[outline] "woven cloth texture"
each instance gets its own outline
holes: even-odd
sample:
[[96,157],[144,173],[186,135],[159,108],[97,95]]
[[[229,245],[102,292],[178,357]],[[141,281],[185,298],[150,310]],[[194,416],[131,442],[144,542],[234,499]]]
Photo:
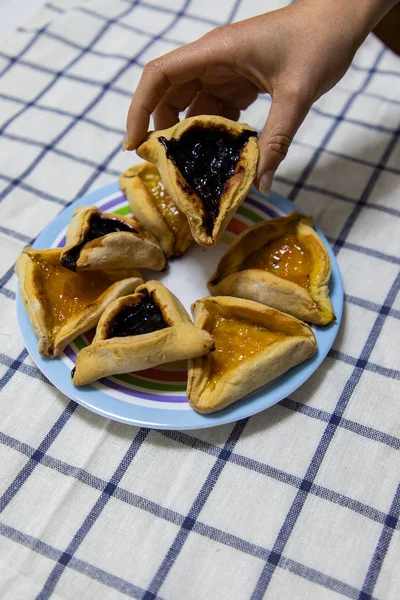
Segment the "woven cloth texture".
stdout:
[[[65,206],[85,193],[111,182],[136,159],[121,150],[127,107],[143,68],[149,60],[198,37],[216,26],[288,4],[277,0],[137,0],[53,0],[29,23],[0,44],[0,393],[0,597],[4,600],[161,598],[166,600],[245,599],[335,600],[340,598],[394,600],[400,598],[400,364],[400,301],[399,297],[400,231],[400,60],[371,35],[367,38],[341,82],[313,106],[276,178],[273,187],[315,218],[335,250],[345,285],[345,311],[339,335],[323,364],[300,389],[263,413],[232,425],[190,432],[156,431],[118,424],[82,409],[51,386],[27,355],[16,321],[14,263],[19,254]],[[260,130],[264,124],[270,100],[262,96],[241,118]]]

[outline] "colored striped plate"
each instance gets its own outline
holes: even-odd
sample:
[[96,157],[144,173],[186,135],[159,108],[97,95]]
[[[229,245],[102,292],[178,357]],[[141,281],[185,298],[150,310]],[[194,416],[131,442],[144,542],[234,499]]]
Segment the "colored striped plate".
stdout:
[[[164,429],[193,429],[219,425],[253,415],[285,398],[307,380],[322,362],[332,345],[340,324],[343,305],[343,289],[339,268],[335,257],[322,233],[318,231],[328,248],[332,259],[331,295],[337,320],[326,328],[315,329],[318,346],[318,353],[306,362],[291,370],[272,384],[224,410],[211,415],[201,415],[192,410],[186,398],[186,365],[182,363],[169,364],[139,372],[107,378],[85,388],[75,388],[71,382],[70,373],[78,351],[91,342],[94,332],[89,332],[75,340],[58,359],[50,360],[38,355],[37,340],[24,309],[20,294],[17,294],[17,308],[19,324],[28,352],[41,371],[55,386],[69,397],[88,409],[111,419],[134,425]],[[208,295],[206,282],[226,248],[239,233],[254,223],[291,212],[295,207],[290,201],[273,192],[266,200],[254,188],[230,223],[220,244],[214,248],[206,249],[194,244],[182,258],[170,261],[168,271],[161,273],[143,271],[146,281],[150,278],[160,280],[178,296],[189,312],[193,301]],[[76,206],[96,204],[101,210],[125,215],[131,213],[126,200],[115,183],[87,195],[66,208],[40,235],[34,244],[35,248],[59,247],[64,245],[66,228]]]

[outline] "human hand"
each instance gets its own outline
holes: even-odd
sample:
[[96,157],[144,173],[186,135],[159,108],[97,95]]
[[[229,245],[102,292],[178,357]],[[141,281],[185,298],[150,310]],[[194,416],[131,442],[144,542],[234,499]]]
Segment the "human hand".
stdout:
[[348,68],[359,46],[369,32],[396,1],[392,0],[302,0],[295,4],[254,18],[217,28],[196,41],[171,52],[147,64],[132,100],[127,119],[127,132],[124,144],[126,149],[132,150],[137,147],[147,132],[150,115],[153,114],[156,129],[168,128],[179,121],[179,112],[187,109],[187,116],[202,114],[217,114],[236,120],[240,117],[240,112],[254,102],[259,93],[269,93],[273,100],[267,120],[259,139],[260,156],[255,183],[263,193],[268,194],[276,168],[286,155],[293,138],[313,103],[339,81]]

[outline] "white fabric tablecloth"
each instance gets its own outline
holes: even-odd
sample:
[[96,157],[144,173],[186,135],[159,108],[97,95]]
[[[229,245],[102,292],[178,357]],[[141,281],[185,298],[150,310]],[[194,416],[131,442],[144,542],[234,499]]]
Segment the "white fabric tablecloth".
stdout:
[[[134,158],[121,150],[127,106],[146,61],[197,37],[219,24],[240,19],[287,4],[277,1],[142,0],[93,0],[85,2],[58,0],[47,4],[34,20],[0,44],[0,391],[0,598],[7,600],[154,598],[196,600],[205,599],[332,600],[340,598],[394,600],[400,597],[400,382],[399,218],[400,214],[400,60],[371,35],[362,46],[344,80],[313,107],[279,172],[274,187],[315,218],[332,243],[341,267],[347,297],[340,335],[322,366],[295,394],[259,415],[232,425],[194,432],[160,432],[121,425],[88,412],[63,396],[44,379],[27,355],[16,323],[14,262],[22,250],[69,203],[87,191],[113,181]],[[241,117],[255,127],[262,127],[269,105],[268,99],[261,99]]]

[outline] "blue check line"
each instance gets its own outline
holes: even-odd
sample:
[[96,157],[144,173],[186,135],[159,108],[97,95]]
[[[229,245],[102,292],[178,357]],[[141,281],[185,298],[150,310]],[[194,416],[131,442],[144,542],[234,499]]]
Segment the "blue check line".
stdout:
[[[345,419],[340,419],[339,426],[352,431],[357,434],[382,443],[396,449],[400,449],[400,440],[379,430],[367,427]],[[331,349],[328,356],[335,360],[339,360],[357,368],[362,368],[397,380],[399,376],[399,371],[388,369],[377,364],[368,362],[357,365],[357,359],[351,356],[336,350]],[[16,372],[17,371],[25,375],[42,380],[50,385],[52,385],[36,366],[26,365],[22,360],[10,358],[6,355],[0,353],[0,363],[6,366]],[[318,410],[288,398],[280,402],[281,405],[290,410],[296,411],[313,418],[328,422],[332,416],[332,414],[322,410]]]
[[[141,0],[140,5],[152,9],[156,11],[175,15],[177,10],[171,9],[165,6],[161,5],[155,5],[144,0]],[[195,15],[189,14],[191,13],[186,12],[184,16],[188,19],[197,21],[212,25],[216,27],[217,26],[221,25],[221,22],[216,21],[207,17]],[[125,1],[130,1],[128,0],[122,0]]]
[[36,600],[47,600],[52,594],[56,586],[66,567],[69,563],[87,535],[94,525],[115,491],[123,476],[132,462],[149,434],[150,430],[141,428],[137,433],[110,480],[105,486],[96,502],[72,539],[65,550],[58,559],[56,564],[52,570]]
[[387,517],[370,564],[366,575],[362,590],[358,596],[358,600],[371,600],[374,589],[380,573],[383,562],[393,536],[394,531],[398,526],[400,515],[400,485],[399,483],[390,508],[390,515]]
[[[62,77],[68,80],[90,85],[94,87],[101,88],[106,84],[96,79],[92,79],[88,76],[84,77],[79,75],[62,71]],[[18,59],[18,63],[35,71],[55,76],[60,73],[51,68],[36,64],[31,61],[24,59]],[[132,95],[131,93],[113,85],[110,89],[118,94],[128,97]],[[129,60],[125,57],[108,54],[103,56],[110,58],[110,57],[123,59],[125,63]],[[0,56],[14,63],[16,61],[3,52],[0,52]],[[58,36],[48,34],[48,37],[59,39]],[[100,53],[90,52],[93,54],[97,55]]]
[[[48,151],[61,141],[66,134],[71,130],[80,119],[93,109],[103,96],[106,90],[127,68],[130,65],[128,64],[119,71],[109,83],[103,86],[101,91],[80,115],[74,117],[69,124],[65,127],[63,131],[54,138],[52,142],[45,147],[19,177],[18,181],[14,179],[0,195],[0,201],[15,187],[20,180],[25,178],[34,170],[44,157]],[[33,103],[38,101],[55,83],[61,75],[59,72],[55,77],[35,99]],[[0,134],[14,119],[25,111],[26,107],[9,119],[0,131]],[[106,31],[108,26],[104,26],[91,43],[94,44]],[[72,60],[69,67],[77,62],[82,55]],[[146,47],[139,52],[139,54],[145,51]],[[131,60],[134,62],[136,57]]]
[[[394,256],[366,247],[346,241],[343,241],[342,246],[347,249],[370,256],[374,257],[387,262],[395,264],[400,264],[400,257]],[[327,240],[332,244],[334,244],[337,238],[334,238],[330,236],[326,236]]]
[[[71,569],[133,598],[142,598],[145,592],[142,588],[93,565],[83,560],[72,557],[67,566]],[[359,590],[337,579],[322,573],[286,557],[282,557],[280,567],[301,577],[326,588],[340,593],[347,597],[355,600],[358,596]],[[0,535],[54,561],[58,561],[62,554],[61,551],[46,543],[11,526],[0,522]],[[265,559],[269,552],[263,548],[234,536],[204,525],[204,529],[197,531],[195,526],[192,531],[204,535],[209,538],[257,558]],[[161,596],[157,595],[155,600],[162,600]]]
[[[388,368],[368,361],[365,365],[363,361],[361,365],[357,365],[358,360],[351,356],[345,353],[335,349],[332,347],[328,354],[329,357],[339,361],[343,362],[352,366],[357,366],[360,368],[367,370],[371,372],[376,373],[391,379],[400,380],[400,371],[396,369]],[[386,313],[390,316],[390,312]]]
[[108,165],[115,157],[121,150],[122,143],[120,141],[117,146],[109,153],[102,163],[94,166],[94,172],[84,184],[76,195],[77,198],[79,198],[85,194],[94,183],[101,173],[106,172],[112,174],[117,177],[120,177],[120,172],[115,171],[109,168],[108,169]]
[[235,2],[233,6],[230,14],[228,18],[227,23],[232,23],[232,22],[235,18],[237,11],[241,3],[241,0],[235,0]]
[[[45,437],[39,445],[37,449],[27,462],[7,489],[0,498],[0,512],[3,512],[19,491],[40,462],[51,445],[68,422],[78,405],[71,400],[64,409],[59,417]],[[25,349],[23,353],[27,354]],[[16,372],[13,370],[12,375]],[[21,360],[21,356],[17,360]]]
[[387,103],[396,105],[400,105],[400,100],[397,100],[393,98],[389,98],[382,95],[371,92],[363,91],[361,94],[374,99],[380,100]]
[[[93,39],[89,46],[80,49],[80,53],[73,59],[70,62],[62,71],[54,72],[54,77],[34,99],[24,107],[15,115],[11,117],[4,123],[0,129],[0,134],[25,111],[27,107],[35,104],[51,89],[64,73],[68,69],[75,65],[93,46],[96,43],[100,40],[114,21],[111,19],[103,26]],[[134,5],[125,11],[125,15],[133,10]]]
[[[113,497],[124,503],[134,506],[159,518],[179,526],[183,525],[185,516],[180,513],[127,490],[118,485],[115,489]],[[387,518],[387,514],[370,506],[320,485],[313,484],[310,493],[323,499],[362,515],[367,518],[383,525]],[[245,469],[256,472],[262,475],[298,489],[302,483],[302,479],[261,462],[236,453],[232,452],[228,462]],[[101,492],[106,488],[107,481],[94,475],[87,471],[54,457],[47,453],[41,460],[41,465],[56,471],[65,476],[72,477],[78,481]],[[181,444],[214,457],[218,457],[221,452],[221,448],[181,432],[162,432],[163,436]],[[11,436],[0,432],[0,443],[30,458],[36,453],[35,448]],[[208,525],[198,520],[192,529],[204,537],[209,537]],[[213,528],[221,537],[225,532]],[[330,414],[322,411],[327,416],[329,421]],[[399,449],[399,439],[397,441],[396,449]],[[231,543],[222,541],[226,546]],[[396,527],[400,530],[400,524]]]
[[[125,595],[136,599],[139,598],[144,591],[143,589],[123,579],[101,569],[85,561],[73,557],[67,567],[107,586],[115,589]],[[58,561],[62,555],[63,552],[46,543],[11,526],[0,522],[0,535],[39,554],[48,558],[53,561]],[[163,600],[158,596],[157,600]]]
[[[264,597],[277,565],[296,524],[298,518],[308,497],[309,492],[313,485],[318,472],[325,457],[331,441],[336,432],[356,386],[359,382],[363,372],[363,367],[368,361],[387,317],[386,314],[379,313],[364,346],[359,359],[344,387],[330,419],[307,469],[305,477],[285,518],[272,550],[270,558],[266,562],[252,595],[252,600],[258,600]],[[398,292],[400,284],[400,273],[392,285],[383,305],[392,307]]]
[[[91,46],[84,52],[101,58],[111,58],[121,60],[126,63],[131,59],[127,56],[122,54],[110,52],[105,52],[96,49]],[[56,34],[47,30],[42,33],[47,37],[79,51],[83,51],[86,49],[79,44],[67,38],[62,37],[60,34]],[[138,33],[149,41],[153,40],[154,36],[149,33],[132,26],[124,26],[116,21],[114,18],[110,21],[105,21],[108,23],[120,26],[125,29],[129,28],[133,30],[133,32]],[[39,70],[44,70],[51,72],[51,68],[30,63],[30,66]],[[181,44],[177,41],[175,42],[166,37],[162,38],[172,43]],[[93,80],[88,81],[94,84],[100,85],[102,84]],[[81,8],[79,12],[89,12],[88,9],[84,10]],[[136,4],[141,4],[140,0],[137,0]],[[17,57],[14,62],[19,61]],[[69,66],[64,69],[70,68]],[[6,57],[10,55],[5,55]]]
[[3,70],[1,71],[0,76],[1,77],[6,74],[13,65],[21,60],[22,56],[32,47],[37,40],[45,31],[45,27],[42,27],[35,32],[31,39],[19,53],[15,56],[12,57],[4,56],[10,60],[9,64],[5,66]]
[[[160,5],[154,5],[145,1],[140,0],[140,5],[153,10],[157,12],[161,12],[167,14],[175,15],[177,11]],[[202,22],[210,25],[216,27],[222,24],[217,21],[204,17],[189,14],[185,14],[185,18],[190,20]],[[85,12],[90,12],[88,8],[77,6],[79,7],[74,7],[74,11]],[[108,18],[98,13],[94,13],[101,18],[107,19]],[[132,1],[130,0],[121,0],[121,1],[129,3]],[[47,3],[51,7],[51,3]],[[91,12],[95,11],[90,11]]]
[[[348,203],[355,204],[357,200],[334,191],[327,190],[311,184],[304,184],[303,188],[326,196],[341,200]],[[124,130],[108,126],[86,116],[83,116],[81,120],[99,128],[123,136]],[[6,132],[2,134],[10,139],[38,146],[45,147],[46,145],[28,138],[23,138],[14,134]],[[399,210],[383,206],[373,203],[368,203],[367,207],[396,216],[400,216]],[[35,108],[44,111],[48,111],[65,116],[69,117],[73,119],[75,115],[64,110],[59,109],[49,108],[36,103]],[[78,162],[82,162],[87,159],[81,159],[57,148],[53,147],[52,150],[57,154],[65,153],[63,155]],[[295,181],[287,177],[279,174],[275,176],[276,180],[291,186],[295,185]],[[26,104],[16,97],[0,94],[0,98],[19,103]],[[61,203],[59,199],[47,195],[46,199]],[[397,175],[397,170],[387,167],[383,167],[386,171],[396,173]],[[119,173],[109,170],[111,174],[119,175]],[[89,166],[96,165],[98,163],[92,163],[88,161]],[[324,152],[331,153],[330,151],[324,149]],[[346,157],[351,162],[353,159]],[[294,144],[299,143],[294,140]],[[65,205],[66,201],[61,202]],[[370,167],[374,166],[372,162]],[[12,182],[12,179],[7,180]]]
[[[108,131],[123,136],[125,130],[114,127],[106,125],[94,119],[85,116],[81,118],[82,122],[91,124],[105,131]],[[36,109],[43,112],[48,112],[71,118],[75,118],[75,114],[62,109],[57,108],[43,105],[39,104],[35,104],[34,107]],[[2,93],[0,93],[0,99],[3,99],[20,104],[26,105],[26,102],[16,97]],[[7,136],[11,134],[7,132]]]
[[[0,280],[0,289],[4,287],[8,282],[10,280],[14,273],[14,265],[12,265],[3,275]],[[1,383],[0,384],[0,391],[2,388]],[[0,381],[1,382],[1,378]]]
[[[310,493],[338,505],[353,511],[379,523],[384,524],[387,515],[377,509],[323,486],[313,483],[310,489]],[[301,478],[259,461],[237,453],[233,451],[227,460],[233,464],[294,487],[299,490],[304,483]],[[212,456],[218,457],[221,451],[220,447],[199,439],[193,435],[180,431],[157,431],[158,434],[186,446]],[[342,418],[339,425],[357,435],[361,435],[400,451],[400,439],[390,435]],[[333,414],[320,410],[287,398],[278,404],[285,409],[300,413],[308,417],[328,423],[332,420]]]
[[13,178],[1,173],[0,174],[0,179],[8,182],[13,185],[14,183],[13,188],[18,186],[27,191],[42,199],[50,201],[65,207],[69,202],[67,201],[42,191],[21,180],[18,178]]
[[[81,119],[94,108],[103,96],[106,90],[128,69],[131,64],[135,63],[142,54],[156,41],[164,36],[174,25],[185,12],[191,0],[185,0],[184,6],[180,12],[176,14],[176,18],[148,43],[143,46],[140,51],[121,68],[106,85],[102,86],[102,90],[93,100],[80,115],[76,116],[69,124],[57,137],[53,139],[52,143],[36,157],[29,167],[20,175],[20,179],[22,179],[31,173],[36,167],[45,155],[47,151],[60,142],[63,138],[74,126]],[[0,200],[11,191],[17,183],[13,182],[0,194]],[[56,79],[51,83],[40,93],[35,102],[55,83]],[[92,42],[91,46],[96,42],[105,31],[103,27],[101,31]],[[80,57],[76,57],[70,64],[74,64]],[[23,109],[19,112],[22,112],[26,109]],[[85,51],[89,51],[88,47]]]
[[[105,171],[112,176],[119,177],[121,173],[118,170],[110,169],[105,166],[100,165],[96,162],[84,157],[76,155],[55,146],[51,146],[51,152],[69,159],[86,165],[92,168],[101,170],[101,172]],[[1,135],[7,139],[8,139],[44,149],[48,146],[41,142],[21,136],[5,132]],[[77,192],[77,197],[82,196],[81,192]],[[121,143],[119,143],[118,150],[121,150]]]
[[373,171],[364,190],[338,236],[333,248],[334,252],[337,254],[348,236],[363,208],[371,206],[367,202],[374,187],[375,186],[382,171],[382,165],[386,164],[393,152],[397,144],[398,138],[400,134],[400,128],[392,137],[384,153],[378,166]]
[[[50,68],[42,65],[38,65],[21,57],[13,57],[1,51],[0,56],[35,70],[55,76],[57,72]],[[386,133],[393,133],[394,129],[378,125],[373,125],[367,122],[347,117],[343,117],[342,121],[358,125],[365,128]],[[102,87],[103,83],[97,80],[69,73],[65,70],[61,73],[65,78],[82,83]],[[113,58],[124,61],[126,64],[130,59],[124,55],[113,53],[105,53],[91,47],[87,49],[87,53],[104,58]],[[86,50],[78,44],[53,33],[49,31],[43,31],[43,34],[52,39],[56,40],[80,51]],[[335,115],[313,105],[310,110],[321,116],[334,120],[339,118]],[[132,96],[132,90],[126,90],[114,85],[109,88],[115,92],[128,97]],[[151,35],[135,27],[120,23],[114,23],[125,28],[131,29],[151,39]],[[182,44],[178,41],[163,35],[163,39],[178,46]],[[365,161],[343,155],[346,158],[362,164],[370,164]],[[96,15],[93,11],[80,6],[78,11]],[[260,93],[260,99],[270,102],[270,98]],[[341,154],[330,151],[324,147],[323,151],[341,156]],[[135,61],[138,66],[144,68],[145,64],[139,61]],[[400,171],[394,169],[395,173]],[[299,143],[296,139],[294,143]],[[65,68],[69,69],[71,65]],[[311,144],[310,147],[315,148]]]
[[[354,205],[358,203],[357,199],[341,194],[337,192],[328,190],[312,184],[304,183],[302,189],[320,194],[320,195],[339,200]],[[365,204],[365,208],[376,210],[390,215],[396,217],[400,217],[400,210],[375,203],[370,202]],[[275,175],[276,181],[281,182],[287,185],[295,186],[297,180],[294,180],[286,176],[278,175]],[[351,158],[349,162],[354,162]],[[377,168],[372,165],[371,168]],[[323,152],[328,152],[324,149]]]
[[[400,438],[394,436],[348,419],[311,406],[302,403],[289,398],[286,398],[279,402],[279,405],[289,410],[300,413],[309,417],[328,423],[333,419],[338,416],[338,426],[355,434],[383,444],[396,450],[400,450]],[[354,502],[351,498],[349,502]]]
[[[214,28],[219,26],[223,23],[203,16],[186,14],[185,17],[188,19],[209,25]],[[72,9],[77,12],[85,13],[103,20],[107,20],[108,17],[84,6],[77,6]],[[175,14],[176,11],[162,6],[158,6],[140,0],[141,5],[153,10],[169,14]],[[240,0],[236,0],[230,15],[225,23],[231,23],[234,19],[238,8],[240,4]],[[400,72],[387,69],[377,69],[377,73],[384,75],[388,75],[396,77],[400,76]],[[125,28],[143,33],[143,31],[131,25],[118,22],[119,16],[117,18],[116,24]],[[349,68],[362,72],[368,72],[368,67],[363,67],[352,62]],[[50,3],[45,3],[47,7],[61,13],[65,12]],[[183,42],[180,40],[173,40],[181,46]],[[171,41],[167,38],[164,38],[168,41]]]
[[12,291],[4,287],[1,287],[0,290],[0,294],[12,300],[15,300],[15,292]]
[[59,14],[64,14],[65,12],[66,11],[60,8],[61,7],[56,6],[49,2],[46,2],[44,5],[45,7],[50,9]]
[[[153,34],[147,32],[142,29],[129,24],[116,20],[115,25],[129,31],[152,38]],[[104,21],[108,18],[96,12],[92,9],[88,9],[88,8],[84,6],[80,6],[75,8],[76,11],[84,13]],[[101,52],[101,56],[102,55],[106,57],[109,56],[122,59],[123,60],[127,60],[127,56],[113,53],[110,54],[95,50],[90,51],[95,54]],[[177,47],[182,45],[182,42],[183,41],[171,38],[168,36],[164,36],[163,39],[167,42],[176,45]],[[139,3],[143,6],[142,2]]]
[[[337,157],[342,158],[349,161],[369,167],[374,168],[379,168],[385,171],[398,175],[400,175],[400,169],[394,167],[390,167],[386,165],[377,164],[373,162],[363,159],[325,148],[323,153]],[[317,147],[315,145],[298,140],[295,137],[292,143],[296,145],[311,149],[315,149]],[[390,133],[394,134],[395,130],[390,130]],[[389,131],[385,132],[389,134]]]
[[320,145],[315,151],[289,194],[289,198],[291,201],[295,201],[299,193],[318,161],[322,151],[327,145],[333,136],[339,125],[345,118],[347,113],[353,104],[358,95],[367,87],[377,67],[385,52],[383,47],[378,54],[371,69],[369,71],[364,81],[357,91],[352,93],[349,97],[341,112],[334,120],[334,121],[324,137]]
[[372,312],[381,312],[387,314],[393,318],[400,319],[400,311],[395,309],[392,307],[388,307],[384,305],[383,306],[373,302],[357,297],[350,295],[345,294],[345,300],[353,304],[361,307]]
[[27,356],[27,353],[20,354],[20,358],[14,359],[0,352],[0,364],[1,364],[17,372],[17,371],[26,375],[30,377],[35,378],[51,385],[52,385],[49,381],[36,366],[32,366],[24,363],[24,361]]
[[[17,358],[12,361],[7,370],[0,379],[0,391],[7,385],[15,374],[18,369],[18,366],[25,360],[28,355],[28,351],[24,348]],[[0,513],[1,511],[1,499],[0,501]]]
[[[11,57],[3,52],[0,52],[0,56],[13,61],[37,71],[56,76],[57,72],[50,68],[39,65],[25,59]],[[62,76],[70,80],[102,88],[104,84],[100,81],[77,75],[63,71]],[[352,119],[347,117],[342,120],[365,128],[386,133],[393,133],[393,129],[377,125],[373,125],[356,119]],[[100,57],[109,58],[116,58],[125,62],[130,62],[126,56],[98,51],[89,48],[88,52]],[[373,165],[373,163],[352,157],[323,148],[323,152],[338,156],[342,156],[347,159],[362,164]],[[47,31],[43,32],[49,37],[61,41],[70,46],[76,49],[83,50],[81,46],[73,42],[69,41]],[[332,120],[338,119],[335,115],[327,112],[313,105],[310,111]],[[131,97],[133,90],[125,90],[113,84],[109,89],[116,93],[120,94],[127,97]],[[314,148],[313,145],[300,142],[295,139],[293,143],[307,147]],[[399,173],[398,169],[388,167],[384,168],[390,172]],[[259,98],[270,103],[270,98],[260,94]],[[144,68],[146,64],[136,61],[137,66]],[[177,42],[165,37],[164,40],[179,44]],[[148,35],[149,39],[152,37]]]
[[219,450],[218,456],[203,485],[182,524],[180,529],[161,564],[154,576],[146,592],[143,596],[143,600],[154,600],[163,584],[181,551],[191,531],[194,527],[197,521],[202,509],[210,496],[218,479],[243,431],[249,419],[244,419],[236,423],[231,432],[223,448]]
[[29,244],[33,241],[31,237],[10,229],[0,225],[0,233],[1,233],[10,237],[14,238],[27,244]]
[[[310,107],[310,112],[329,119],[333,121],[339,120],[339,121],[356,125],[371,130],[389,134],[392,134],[395,130],[392,128],[376,124],[372,124],[365,121],[349,117],[345,115],[337,115],[322,109],[314,104]],[[272,100],[269,95],[259,93],[259,99],[269,104],[273,101]],[[323,148],[324,151],[340,155],[340,154]],[[359,91],[356,94],[368,95],[363,91]],[[347,159],[352,158],[346,155],[342,155]],[[312,149],[316,146],[310,145]],[[383,98],[379,97],[379,99],[383,101]],[[138,63],[139,66],[144,66],[139,63]],[[306,143],[302,142],[305,146]],[[357,162],[357,159],[353,160]]]

